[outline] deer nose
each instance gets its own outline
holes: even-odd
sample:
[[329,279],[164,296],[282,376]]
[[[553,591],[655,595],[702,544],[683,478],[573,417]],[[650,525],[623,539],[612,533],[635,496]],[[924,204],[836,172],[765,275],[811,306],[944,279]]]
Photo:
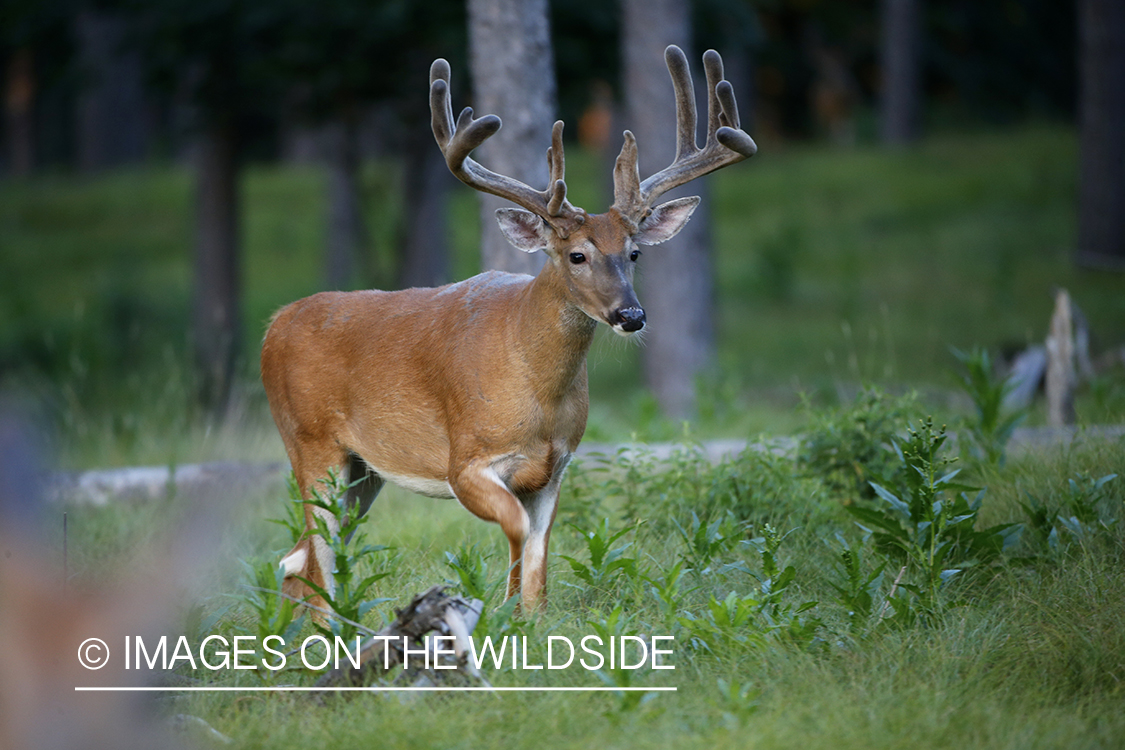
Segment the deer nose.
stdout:
[[627,307],[616,310],[613,315],[612,323],[627,332],[635,332],[640,330],[644,327],[646,319],[645,312],[641,307]]

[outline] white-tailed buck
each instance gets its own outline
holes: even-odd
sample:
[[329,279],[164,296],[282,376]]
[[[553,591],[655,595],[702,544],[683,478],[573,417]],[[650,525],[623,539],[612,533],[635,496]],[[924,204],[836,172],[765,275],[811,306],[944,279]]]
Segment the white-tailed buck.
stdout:
[[[567,202],[561,120],[554,125],[548,157],[551,181],[543,192],[487,169],[468,155],[502,126],[494,114],[475,119],[468,107],[454,120],[449,97],[449,63],[439,58],[431,67],[430,100],[434,135],[453,174],[472,188],[506,198],[521,208],[499,209],[497,219],[510,242],[522,252],[546,251],[548,261],[536,277],[490,271],[440,288],[320,293],[288,305],[275,315],[262,346],[261,371],[269,403],[305,499],[333,467],[353,484],[346,501],[366,511],[386,480],[425,496],[455,498],[477,517],[500,524],[510,543],[509,597],[520,591],[526,610],[545,603],[547,549],[564,471],[584,432],[588,407],[586,356],[599,320],[626,337],[644,329],[645,315],[631,284],[640,246],[666,242],[685,225],[700,199],[692,196],[654,205],[660,195],[695,178],[754,155],[757,145],[740,129],[734,94],[715,51],[703,55],[709,97],[707,137],[702,149],[696,143],[696,110],[688,62],[678,46],[665,50],[677,101],[677,152],[671,166],[640,181],[635,138],[628,130],[614,169],[614,203],[605,214],[589,214]],[[304,597],[312,593],[300,577],[332,590],[333,552],[316,533],[315,506],[305,505],[307,534],[283,560],[287,594]]]

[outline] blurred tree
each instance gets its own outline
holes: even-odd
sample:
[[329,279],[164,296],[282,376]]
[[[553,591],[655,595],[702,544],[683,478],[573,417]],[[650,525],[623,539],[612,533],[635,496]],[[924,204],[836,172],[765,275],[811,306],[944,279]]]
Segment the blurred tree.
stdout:
[[[558,99],[559,117],[567,123],[569,136],[577,136],[577,124],[597,95],[596,89],[609,86],[611,91],[616,88],[619,74],[619,10],[616,3],[602,0],[550,0],[550,19],[558,86]],[[604,207],[586,207],[591,211],[598,211]]]
[[858,105],[869,100],[877,84],[877,71],[875,4],[872,0],[837,0],[831,3],[796,0],[754,0],[752,4],[756,14],[755,25],[761,29],[760,40],[755,43],[755,103],[758,107],[756,126],[787,136],[805,137],[820,133],[830,134],[838,141],[849,142],[855,139],[855,116]]
[[379,3],[356,3],[351,0],[327,0],[314,4],[299,0],[277,0],[276,6],[284,15],[275,44],[280,84],[289,88],[288,105],[306,124],[325,126],[329,182],[326,278],[329,288],[344,288],[353,283],[358,259],[365,248],[367,235],[361,206],[359,134],[363,115],[374,102],[392,103],[403,132],[388,135],[387,141],[400,141],[403,164],[403,217],[400,234],[399,283],[404,286],[441,284],[448,272],[447,245],[443,230],[445,191],[454,179],[434,170],[441,157],[429,131],[427,69],[434,56],[463,57],[464,3],[460,0],[433,0],[423,5],[405,0],[385,0]]
[[1080,95],[1079,110],[1080,167],[1077,259],[1082,265],[1107,266],[1125,270],[1125,3],[1120,0],[1079,0],[1078,7]]
[[33,171],[35,160],[35,145],[34,108],[36,89],[36,81],[33,50],[27,45],[13,51],[6,67],[5,88],[5,110],[8,139],[7,153],[11,174],[25,178]]
[[[649,322],[642,357],[645,380],[665,412],[675,418],[688,418],[695,410],[695,380],[714,356],[713,310],[713,263],[710,242],[705,183],[700,181],[666,194],[663,200],[700,193],[705,199],[678,237],[646,252],[640,266],[641,297]],[[675,155],[675,94],[664,61],[664,50],[670,43],[689,48],[692,39],[690,9],[688,0],[623,0],[622,35],[623,83],[627,121],[637,140],[641,176],[646,177],[671,163]],[[691,50],[685,49],[697,74],[700,64]]]
[[[693,0],[691,21],[694,37],[693,48],[698,51],[713,48],[721,53],[724,64],[724,73],[737,95],[742,127],[749,132],[753,131],[754,105],[757,85],[755,80],[757,67],[756,58],[764,42],[764,35],[758,15],[751,2],[732,3],[727,0]],[[705,100],[705,93],[701,89],[699,96],[701,103]]]
[[71,0],[56,0],[46,3],[35,0],[5,0],[0,5],[0,68],[3,78],[5,149],[3,156],[11,173],[27,177],[39,162],[37,135],[41,131],[37,110],[42,91],[51,83],[67,74],[73,55],[73,39],[71,34],[70,21],[75,11],[75,3]]
[[968,122],[1005,122],[1024,117],[1070,115],[1074,110],[1076,49],[1075,0],[1006,0],[1002,2],[981,2],[977,0],[944,0],[927,4],[924,22],[926,40],[924,65],[927,93],[943,112]]
[[73,21],[79,82],[75,121],[76,155],[79,168],[89,171],[141,160],[147,156],[150,131],[150,113],[143,86],[143,77],[137,55],[122,52],[121,41],[127,22],[117,13],[94,7],[85,7],[78,11]]
[[239,167],[249,120],[259,113],[274,110],[279,97],[277,78],[270,66],[272,33],[281,19],[280,8],[262,0],[125,0],[131,24],[129,39],[140,55],[151,81],[172,95],[183,98],[191,109],[195,135],[193,151],[196,174],[196,222],[192,324],[192,339],[197,367],[199,399],[206,408],[221,414],[228,402],[242,338],[240,299],[241,284]]
[[882,0],[881,25],[881,57],[880,130],[882,142],[889,145],[903,145],[913,141],[918,137],[919,111],[922,96],[919,70],[921,57],[921,0]]
[[[546,186],[549,178],[545,154],[550,142],[556,107],[556,83],[549,25],[547,0],[468,0],[469,52],[475,108],[479,114],[495,114],[501,117],[504,127],[479,148],[479,160],[491,170],[524,182],[538,189]],[[500,232],[494,210],[509,204],[502,199],[481,192],[482,268],[533,274],[544,264],[540,253],[526,254],[513,249]]]
[[[197,180],[197,226],[193,315],[193,339],[200,372],[200,394],[205,405],[220,409],[228,399],[240,336],[239,290],[240,282],[238,169],[259,121],[273,122],[285,106],[307,122],[327,125],[330,132],[327,274],[330,286],[345,287],[354,282],[354,266],[365,236],[359,185],[360,158],[357,137],[362,113],[373,101],[404,100],[399,112],[412,128],[428,132],[426,69],[435,50],[458,50],[464,12],[455,0],[436,0],[425,5],[399,0],[370,4],[331,0],[315,4],[291,0],[124,0],[132,18],[131,42],[142,54],[150,79],[172,95],[188,101],[194,115]],[[444,240],[429,229],[442,223],[418,221],[418,210],[440,211],[441,184],[431,180],[421,188],[408,179],[404,187],[413,196],[431,188],[431,200],[405,199],[407,236],[426,234],[427,239],[403,244],[428,251],[426,259],[400,263],[407,273],[429,281],[445,272]],[[414,176],[421,146],[407,148],[407,174]],[[428,151],[438,151],[429,138]]]

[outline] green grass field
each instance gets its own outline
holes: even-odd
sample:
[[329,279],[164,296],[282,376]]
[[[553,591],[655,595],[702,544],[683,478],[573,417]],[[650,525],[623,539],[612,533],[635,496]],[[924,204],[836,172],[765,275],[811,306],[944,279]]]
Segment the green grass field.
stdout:
[[[697,435],[740,436],[799,429],[798,392],[808,392],[817,403],[832,403],[864,382],[919,389],[938,412],[956,412],[965,405],[950,395],[953,346],[1011,351],[1044,338],[1056,286],[1067,287],[1088,318],[1096,349],[1125,342],[1125,281],[1120,275],[1076,269],[1070,261],[1074,240],[1075,140],[1069,128],[1041,125],[997,132],[935,136],[908,152],[765,144],[753,161],[715,175],[711,193],[718,272],[718,358],[702,383]],[[67,448],[63,461],[79,466],[196,460],[217,456],[280,457],[256,376],[257,347],[270,314],[281,305],[320,289],[324,190],[320,173],[310,168],[252,166],[244,179],[244,381],[235,435],[209,443],[202,437],[226,434],[192,416],[187,369],[192,199],[186,171],[160,167],[89,178],[54,176],[0,184],[0,369],[8,386],[30,388],[46,405]],[[682,428],[663,420],[639,378],[636,349],[600,336],[590,356],[592,407],[589,439],[674,438]],[[367,264],[376,280],[389,278],[396,211],[393,174],[374,164],[365,177],[373,248]],[[454,275],[463,278],[477,271],[475,197],[469,190],[454,190]],[[1119,372],[1085,389],[1078,406],[1085,422],[1119,421],[1125,412],[1125,389]],[[601,207],[605,166],[576,150],[571,159],[572,196],[580,204]]]
[[[928,610],[905,587],[923,584],[924,574],[913,564],[899,577],[900,557],[882,555],[845,508],[879,508],[879,500],[853,497],[812,465],[749,454],[716,468],[685,453],[658,468],[641,459],[633,474],[585,461],[568,476],[552,552],[575,558],[578,568],[552,554],[549,613],[533,620],[506,622],[496,612],[476,635],[526,635],[532,645],[531,664],[542,664],[547,634],[579,638],[599,632],[674,636],[674,671],[596,674],[576,667],[552,672],[485,668],[490,684],[509,687],[622,685],[676,687],[633,706],[623,693],[539,693],[329,696],[321,705],[300,694],[170,694],[161,703],[161,711],[198,715],[246,749],[294,745],[469,748],[501,745],[514,747],[1009,748],[1116,748],[1125,736],[1125,526],[1125,479],[1111,479],[1095,492],[1088,481],[1121,470],[1123,441],[1086,440],[1067,448],[1014,457],[1004,469],[970,466],[971,481],[988,486],[974,528],[1010,523],[1024,525],[1008,550],[953,577]],[[501,604],[507,545],[498,529],[470,518],[456,503],[414,497],[390,487],[375,503],[365,528],[369,541],[392,546],[359,565],[358,574],[386,573],[367,596],[390,597],[362,620],[377,629],[414,593],[460,578],[446,561],[449,552],[482,567],[489,614]],[[200,602],[184,631],[195,645],[207,634],[255,634],[260,620],[244,603],[235,556],[268,569],[290,544],[285,532],[262,519],[284,516],[278,489],[243,502],[230,526],[233,552],[217,557],[214,589]],[[121,506],[71,510],[73,586],[102,573],[119,552],[155,535],[163,513]],[[611,544],[630,564],[593,586],[579,572],[597,568],[578,529],[593,530],[601,513],[622,536]],[[204,686],[310,685],[319,674],[298,670],[263,678],[252,672],[178,669]],[[1083,515],[1080,527],[1057,521],[1053,546],[1026,512],[1029,492],[1042,508]],[[778,568],[794,567],[792,580],[769,575],[757,545],[769,524],[788,534],[776,554]],[[858,560],[857,579],[871,598],[865,611],[840,592],[849,589],[837,533],[847,540]],[[691,535],[691,513],[722,521],[719,534]],[[721,601],[746,603],[739,617],[723,620]],[[308,622],[290,644],[313,632]],[[805,601],[817,603],[798,615],[794,609]]]
[[[1125,721],[1125,476],[1095,484],[1125,467],[1123,440],[1086,437],[1067,447],[1012,454],[1005,465],[984,463],[962,436],[960,481],[987,488],[979,508],[960,504],[954,491],[925,495],[889,444],[929,412],[966,434],[969,399],[955,388],[950,347],[1012,349],[1044,338],[1055,286],[1066,286],[1088,317],[1097,348],[1125,341],[1125,279],[1072,267],[1076,149],[1070,129],[1041,125],[1000,132],[936,136],[905,152],[766,144],[750,164],[718,174],[712,185],[718,276],[719,357],[703,386],[692,438],[807,433],[795,457],[750,452],[716,466],[684,448],[668,462],[618,456],[580,461],[566,478],[549,564],[551,608],[540,618],[506,620],[497,584],[506,576],[507,546],[498,528],[473,519],[460,506],[387,488],[368,515],[367,541],[392,547],[357,562],[358,574],[386,573],[364,596],[387,597],[362,619],[377,629],[411,596],[445,580],[489,600],[480,635],[527,634],[539,659],[546,635],[628,634],[675,635],[674,672],[487,670],[494,686],[676,686],[635,704],[626,694],[456,694],[407,700],[357,694],[319,703],[288,694],[184,694],[160,702],[160,711],[198,715],[243,747],[427,747],[1096,748],[1123,747]],[[284,458],[255,375],[258,340],[274,308],[319,289],[323,184],[316,170],[258,166],[245,177],[245,374],[231,419],[216,424],[193,411],[186,365],[191,236],[189,175],[164,166],[92,178],[51,176],[0,185],[0,358],[4,387],[28,393],[43,405],[63,468]],[[239,559],[268,572],[292,543],[285,529],[265,519],[286,517],[284,488],[265,487],[233,503],[207,597],[185,604],[188,637],[261,632]],[[590,354],[592,411],[588,440],[682,437],[683,427],[664,420],[640,386],[635,349],[601,337]],[[69,566],[76,589],[101,578],[165,528],[173,503],[70,508]],[[367,173],[376,276],[388,277],[394,206],[391,174],[375,165]],[[1125,409],[1123,376],[1110,373],[1081,392],[1078,412],[1083,423],[1121,422]],[[476,198],[462,190],[454,197],[456,276],[475,273]],[[276,676],[203,670],[183,674],[218,685],[311,684],[318,675],[294,671]],[[575,203],[595,206],[603,174],[592,158],[575,153],[571,170]],[[605,519],[621,564],[597,563],[586,536]],[[863,382],[879,383],[894,395],[916,388],[919,398],[853,396]],[[449,563],[449,553],[480,574],[465,581]],[[872,478],[905,503],[901,508],[872,491]]]

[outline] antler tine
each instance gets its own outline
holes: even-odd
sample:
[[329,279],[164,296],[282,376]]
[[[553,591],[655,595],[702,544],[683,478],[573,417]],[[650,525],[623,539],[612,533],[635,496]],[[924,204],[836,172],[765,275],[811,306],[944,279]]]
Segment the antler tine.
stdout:
[[549,184],[548,191],[550,195],[547,205],[548,214],[553,217],[559,216],[565,210],[574,211],[573,206],[566,202],[565,165],[565,157],[563,143],[563,135],[564,123],[560,120],[554,123],[552,130],[552,143],[547,152],[549,171]]
[[449,90],[450,68],[448,62],[439,58],[430,67],[430,102],[433,133],[451,172],[464,183],[475,189],[505,198],[539,216],[565,239],[574,228],[585,221],[585,212],[566,201],[566,188],[563,176],[562,122],[556,122],[552,135],[553,146],[548,151],[552,182],[545,191],[537,191],[520,181],[488,170],[470,157],[470,153],[501,128],[501,119],[494,115],[487,115],[475,120],[471,107],[463,109],[454,124]]
[[548,148],[549,184],[554,185],[557,181],[565,179],[565,158],[562,138],[564,125],[563,121],[559,120],[554,123],[552,130],[552,145]]
[[676,158],[677,162],[683,155],[689,155],[697,151],[696,139],[697,117],[693,84],[687,59],[682,50],[673,44],[665,49],[666,64],[672,79],[675,95],[677,123],[677,139]]
[[660,195],[691,180],[754,155],[758,149],[752,138],[740,128],[733,88],[724,78],[721,56],[711,49],[703,57],[708,89],[708,132],[704,147],[700,150],[695,141],[696,115],[690,72],[685,55],[677,46],[671,45],[666,49],[665,58],[675,88],[677,119],[677,153],[671,165],[641,182],[634,197],[626,178],[629,171],[627,164],[631,157],[635,171],[636,155],[631,136],[627,137],[615,170],[615,206],[630,213],[635,220],[640,220]]
[[[718,128],[723,124],[729,125],[729,123],[721,123],[723,108],[716,93],[717,87],[724,79],[724,70],[721,57],[715,50],[708,50],[703,57],[708,95],[708,126],[706,143],[709,147],[715,140]],[[737,128],[737,111],[734,116],[736,121],[734,127]]]
[[613,174],[614,184],[614,207],[623,215],[635,221],[642,216],[646,208],[641,196],[638,162],[638,153],[635,136],[627,129],[624,133],[624,143],[615,163]]
[[[449,84],[451,72],[449,64],[445,59],[439,58],[432,63],[430,71],[432,128],[439,146],[443,149],[450,139],[453,131],[452,109],[449,93]],[[434,86],[440,80],[440,85]]]

